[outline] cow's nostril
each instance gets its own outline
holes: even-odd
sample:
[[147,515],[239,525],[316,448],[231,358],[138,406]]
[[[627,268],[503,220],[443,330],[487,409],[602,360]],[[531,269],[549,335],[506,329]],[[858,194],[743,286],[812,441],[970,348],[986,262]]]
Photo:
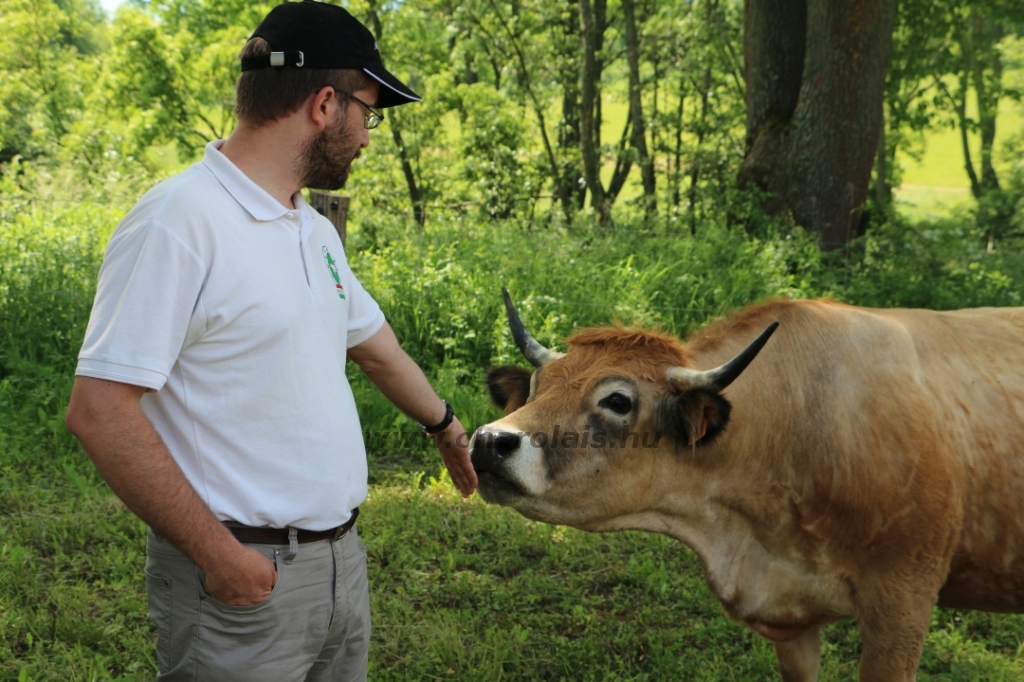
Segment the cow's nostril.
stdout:
[[502,432],[494,435],[494,446],[495,454],[500,457],[506,457],[520,447],[520,438],[518,434],[507,432]]
[[512,454],[520,446],[520,437],[516,433],[502,432],[497,433],[478,431],[475,435],[470,449],[471,461],[474,468],[478,473],[494,472],[502,460]]

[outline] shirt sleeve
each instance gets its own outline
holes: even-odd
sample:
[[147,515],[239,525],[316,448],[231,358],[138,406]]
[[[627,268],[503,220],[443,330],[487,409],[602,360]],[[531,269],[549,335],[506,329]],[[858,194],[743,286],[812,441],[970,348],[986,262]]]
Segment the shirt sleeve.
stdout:
[[342,275],[345,279],[345,289],[349,295],[349,315],[347,335],[347,346],[350,348],[366,341],[382,328],[386,320],[384,315],[376,301],[372,297],[362,286],[351,270],[346,259],[343,264],[343,271]]
[[76,371],[77,375],[112,380],[158,390],[165,384],[184,343],[195,313],[205,275],[205,267],[197,255],[178,237],[158,222],[147,220],[134,225],[122,224],[111,239],[100,270],[97,291]]

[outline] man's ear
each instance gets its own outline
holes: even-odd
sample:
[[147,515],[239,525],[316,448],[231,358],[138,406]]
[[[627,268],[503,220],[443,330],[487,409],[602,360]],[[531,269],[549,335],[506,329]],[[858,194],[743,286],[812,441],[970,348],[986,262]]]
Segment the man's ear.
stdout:
[[718,393],[698,390],[692,390],[681,395],[671,394],[664,400],[660,414],[660,426],[663,431],[673,435],[678,448],[690,448],[697,444],[706,445],[722,432],[729,420],[731,411],[731,404]]
[[515,411],[524,405],[529,396],[532,373],[527,370],[516,366],[504,366],[490,370],[486,379],[487,386],[494,403],[507,414]]
[[309,105],[310,116],[320,132],[328,126],[329,107],[331,101],[334,101],[334,105],[340,107],[341,103],[338,95],[332,86],[324,86],[311,95],[312,100]]

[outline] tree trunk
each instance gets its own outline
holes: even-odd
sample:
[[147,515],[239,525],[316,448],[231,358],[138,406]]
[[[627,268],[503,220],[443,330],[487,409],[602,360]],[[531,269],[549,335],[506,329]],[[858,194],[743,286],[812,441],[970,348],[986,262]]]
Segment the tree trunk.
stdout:
[[701,159],[700,154],[707,131],[707,119],[712,76],[710,66],[705,71],[702,86],[698,88],[701,96],[701,110],[699,122],[697,129],[697,153],[691,164],[690,173],[690,185],[688,193],[689,204],[688,208],[691,236],[696,236],[697,230],[697,185],[701,170],[700,165]]
[[425,226],[426,212],[422,194],[419,188],[412,165],[406,150],[397,121],[392,120],[390,127],[393,139],[399,153],[402,171],[406,181],[413,209],[414,218],[417,224],[421,227]]
[[972,196],[976,199],[980,198],[983,194],[980,181],[975,170],[971,155],[968,135],[970,126],[970,122],[966,115],[966,105],[968,89],[968,72],[962,69],[958,76],[958,91],[955,96],[940,78],[936,78],[935,83],[949,101],[957,118],[958,127],[964,159],[964,167],[970,181]]
[[882,123],[878,137],[878,147],[876,153],[876,184],[875,201],[879,208],[886,206],[889,202],[890,198],[890,192],[888,184],[887,152],[885,122],[883,109],[882,118]]
[[579,0],[582,27],[583,57],[581,91],[581,153],[583,158],[584,176],[588,188],[591,194],[591,204],[598,217],[599,224],[606,228],[611,226],[610,206],[600,179],[600,146],[598,134],[600,125],[600,119],[595,123],[595,114],[600,94],[598,86],[600,75],[597,53],[598,47],[598,39],[594,11],[590,0]]
[[556,179],[556,192],[568,222],[574,213],[585,206],[586,188],[578,182],[580,176],[579,157],[581,137],[580,90],[580,70],[578,59],[580,21],[577,0],[569,0],[565,6],[564,19],[561,25],[566,48],[561,53],[559,73],[562,91],[562,118],[559,129],[559,148],[563,164],[562,172]]
[[739,183],[742,188],[751,183],[770,193],[764,207],[771,214],[781,213],[788,208],[790,188],[793,183],[791,137],[790,128],[798,102],[803,75],[807,34],[806,0],[745,0],[744,29],[744,52],[746,89],[746,155],[739,174]]
[[747,153],[739,175],[739,185],[755,184],[773,195],[765,207],[772,213],[789,211],[797,223],[816,233],[825,249],[843,248],[849,241],[859,220],[860,208],[866,196],[882,121],[881,113],[895,14],[895,0],[746,0],[745,49],[747,96]]
[[642,106],[639,61],[639,41],[635,15],[634,0],[622,0],[622,6],[625,18],[625,36],[629,78],[629,108],[632,121],[632,146],[636,150],[641,172],[645,201],[645,214],[649,219],[656,211],[656,189],[654,167],[646,142],[646,127]]
[[[974,53],[972,80],[976,93],[981,143],[980,152],[981,175],[980,180],[981,191],[985,193],[1001,188],[992,161],[992,154],[996,131],[996,121],[1001,90],[1002,62],[997,46],[1002,38],[1003,31],[1000,23],[992,21],[975,9],[971,11],[972,34]],[[992,75],[987,78],[986,70]]]
[[[415,220],[420,227],[425,226],[426,214],[424,201],[408,154],[405,146],[397,120],[392,119],[390,126],[393,139],[399,154],[403,175],[406,181]],[[369,2],[368,22],[372,28],[373,34],[377,41],[382,43],[382,35],[383,31],[375,0]]]
[[682,151],[684,112],[686,96],[685,77],[681,77],[679,84],[679,99],[675,124],[675,135],[673,153],[672,198],[672,204],[676,209],[680,205],[682,176]]

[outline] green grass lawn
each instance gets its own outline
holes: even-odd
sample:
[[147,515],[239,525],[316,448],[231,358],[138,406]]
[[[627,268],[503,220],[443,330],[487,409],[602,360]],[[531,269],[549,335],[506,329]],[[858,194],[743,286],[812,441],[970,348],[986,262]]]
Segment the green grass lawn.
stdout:
[[[361,535],[368,548],[374,620],[370,680],[776,680],[773,648],[768,642],[726,619],[704,584],[701,566],[690,549],[665,537],[632,532],[598,535],[531,522],[508,510],[460,499],[445,478],[416,473],[429,460],[412,454],[404,470],[391,464],[375,481],[360,518]],[[0,510],[6,519],[0,541],[0,680],[150,680],[154,678],[153,631],[144,614],[144,527],[109,492],[65,435],[54,438],[67,452],[56,461],[13,462],[9,442],[3,452]],[[1024,680],[1023,617],[936,610],[922,663],[921,680]],[[859,646],[853,624],[839,624],[824,630],[822,680],[854,679]]]

